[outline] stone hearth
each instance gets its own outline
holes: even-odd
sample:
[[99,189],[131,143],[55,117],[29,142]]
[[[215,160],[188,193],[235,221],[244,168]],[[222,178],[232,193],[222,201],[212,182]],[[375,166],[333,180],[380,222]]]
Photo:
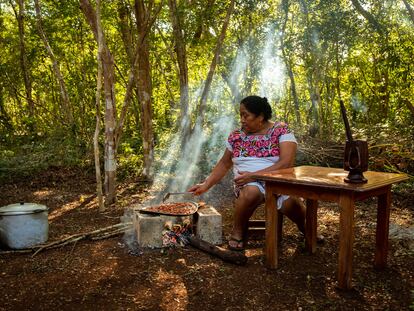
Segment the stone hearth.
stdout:
[[188,216],[174,216],[140,213],[138,208],[134,210],[133,222],[138,243],[142,247],[159,248],[163,247],[163,241],[162,236],[166,226],[176,224],[181,225],[188,221],[193,225],[193,229],[196,237],[215,245],[222,244],[222,217],[213,206],[202,206],[195,214]]

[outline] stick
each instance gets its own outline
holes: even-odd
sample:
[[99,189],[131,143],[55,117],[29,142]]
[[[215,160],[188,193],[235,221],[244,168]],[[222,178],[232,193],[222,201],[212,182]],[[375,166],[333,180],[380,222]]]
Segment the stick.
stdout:
[[92,231],[87,233],[83,233],[75,234],[70,236],[50,243],[39,247],[32,256],[33,257],[43,250],[43,249],[47,249],[54,248],[66,245],[97,234],[97,233],[101,233],[112,229],[124,226],[126,230],[128,226],[132,224],[132,222],[129,222],[125,223],[120,223],[110,226]]
[[94,241],[97,240],[103,239],[114,236],[118,235],[125,232],[125,231],[129,229],[130,228],[122,228],[124,229],[119,229],[112,232],[94,237],[89,238]]
[[189,237],[190,245],[196,248],[215,256],[223,260],[224,261],[239,265],[244,265],[247,261],[247,257],[243,253],[224,249],[202,240],[195,237]]
[[29,253],[33,253],[32,257],[33,257],[43,250],[56,248],[70,244],[88,238],[92,240],[98,240],[117,235],[129,229],[133,222],[127,222],[125,223],[120,223],[103,228],[98,229],[90,232],[74,234],[58,240],[45,244],[36,245],[32,247],[26,249],[14,250],[0,251],[0,255],[3,254],[12,254]]

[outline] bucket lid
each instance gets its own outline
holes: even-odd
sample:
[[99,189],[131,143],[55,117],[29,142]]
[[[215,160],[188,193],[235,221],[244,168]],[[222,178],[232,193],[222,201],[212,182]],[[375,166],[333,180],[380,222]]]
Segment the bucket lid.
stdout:
[[28,203],[20,202],[22,203],[17,203],[8,205],[6,206],[0,207],[0,214],[1,216],[14,215],[21,215],[37,213],[46,211],[49,209],[44,205],[42,205],[34,203]]

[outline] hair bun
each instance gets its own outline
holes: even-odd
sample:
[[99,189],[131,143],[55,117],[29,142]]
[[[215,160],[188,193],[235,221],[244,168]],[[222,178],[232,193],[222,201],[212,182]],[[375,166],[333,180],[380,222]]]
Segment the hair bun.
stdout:
[[263,100],[266,102],[268,102],[268,99],[265,97],[263,97]]

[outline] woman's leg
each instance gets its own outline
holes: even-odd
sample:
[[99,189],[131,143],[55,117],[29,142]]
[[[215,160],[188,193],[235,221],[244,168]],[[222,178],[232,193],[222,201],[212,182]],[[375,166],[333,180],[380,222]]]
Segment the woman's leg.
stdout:
[[305,232],[305,226],[306,208],[302,202],[298,198],[294,197],[289,197],[289,199],[285,200],[282,205],[280,211],[296,224],[299,230],[304,234]]
[[229,241],[229,245],[234,248],[239,248],[244,246],[242,242],[237,242],[237,240],[242,240],[245,238],[247,231],[248,221],[254,212],[260,204],[264,202],[264,195],[260,191],[258,187],[254,186],[245,186],[240,190],[239,197],[235,201],[235,206],[234,221],[233,230],[231,236],[232,239]]

